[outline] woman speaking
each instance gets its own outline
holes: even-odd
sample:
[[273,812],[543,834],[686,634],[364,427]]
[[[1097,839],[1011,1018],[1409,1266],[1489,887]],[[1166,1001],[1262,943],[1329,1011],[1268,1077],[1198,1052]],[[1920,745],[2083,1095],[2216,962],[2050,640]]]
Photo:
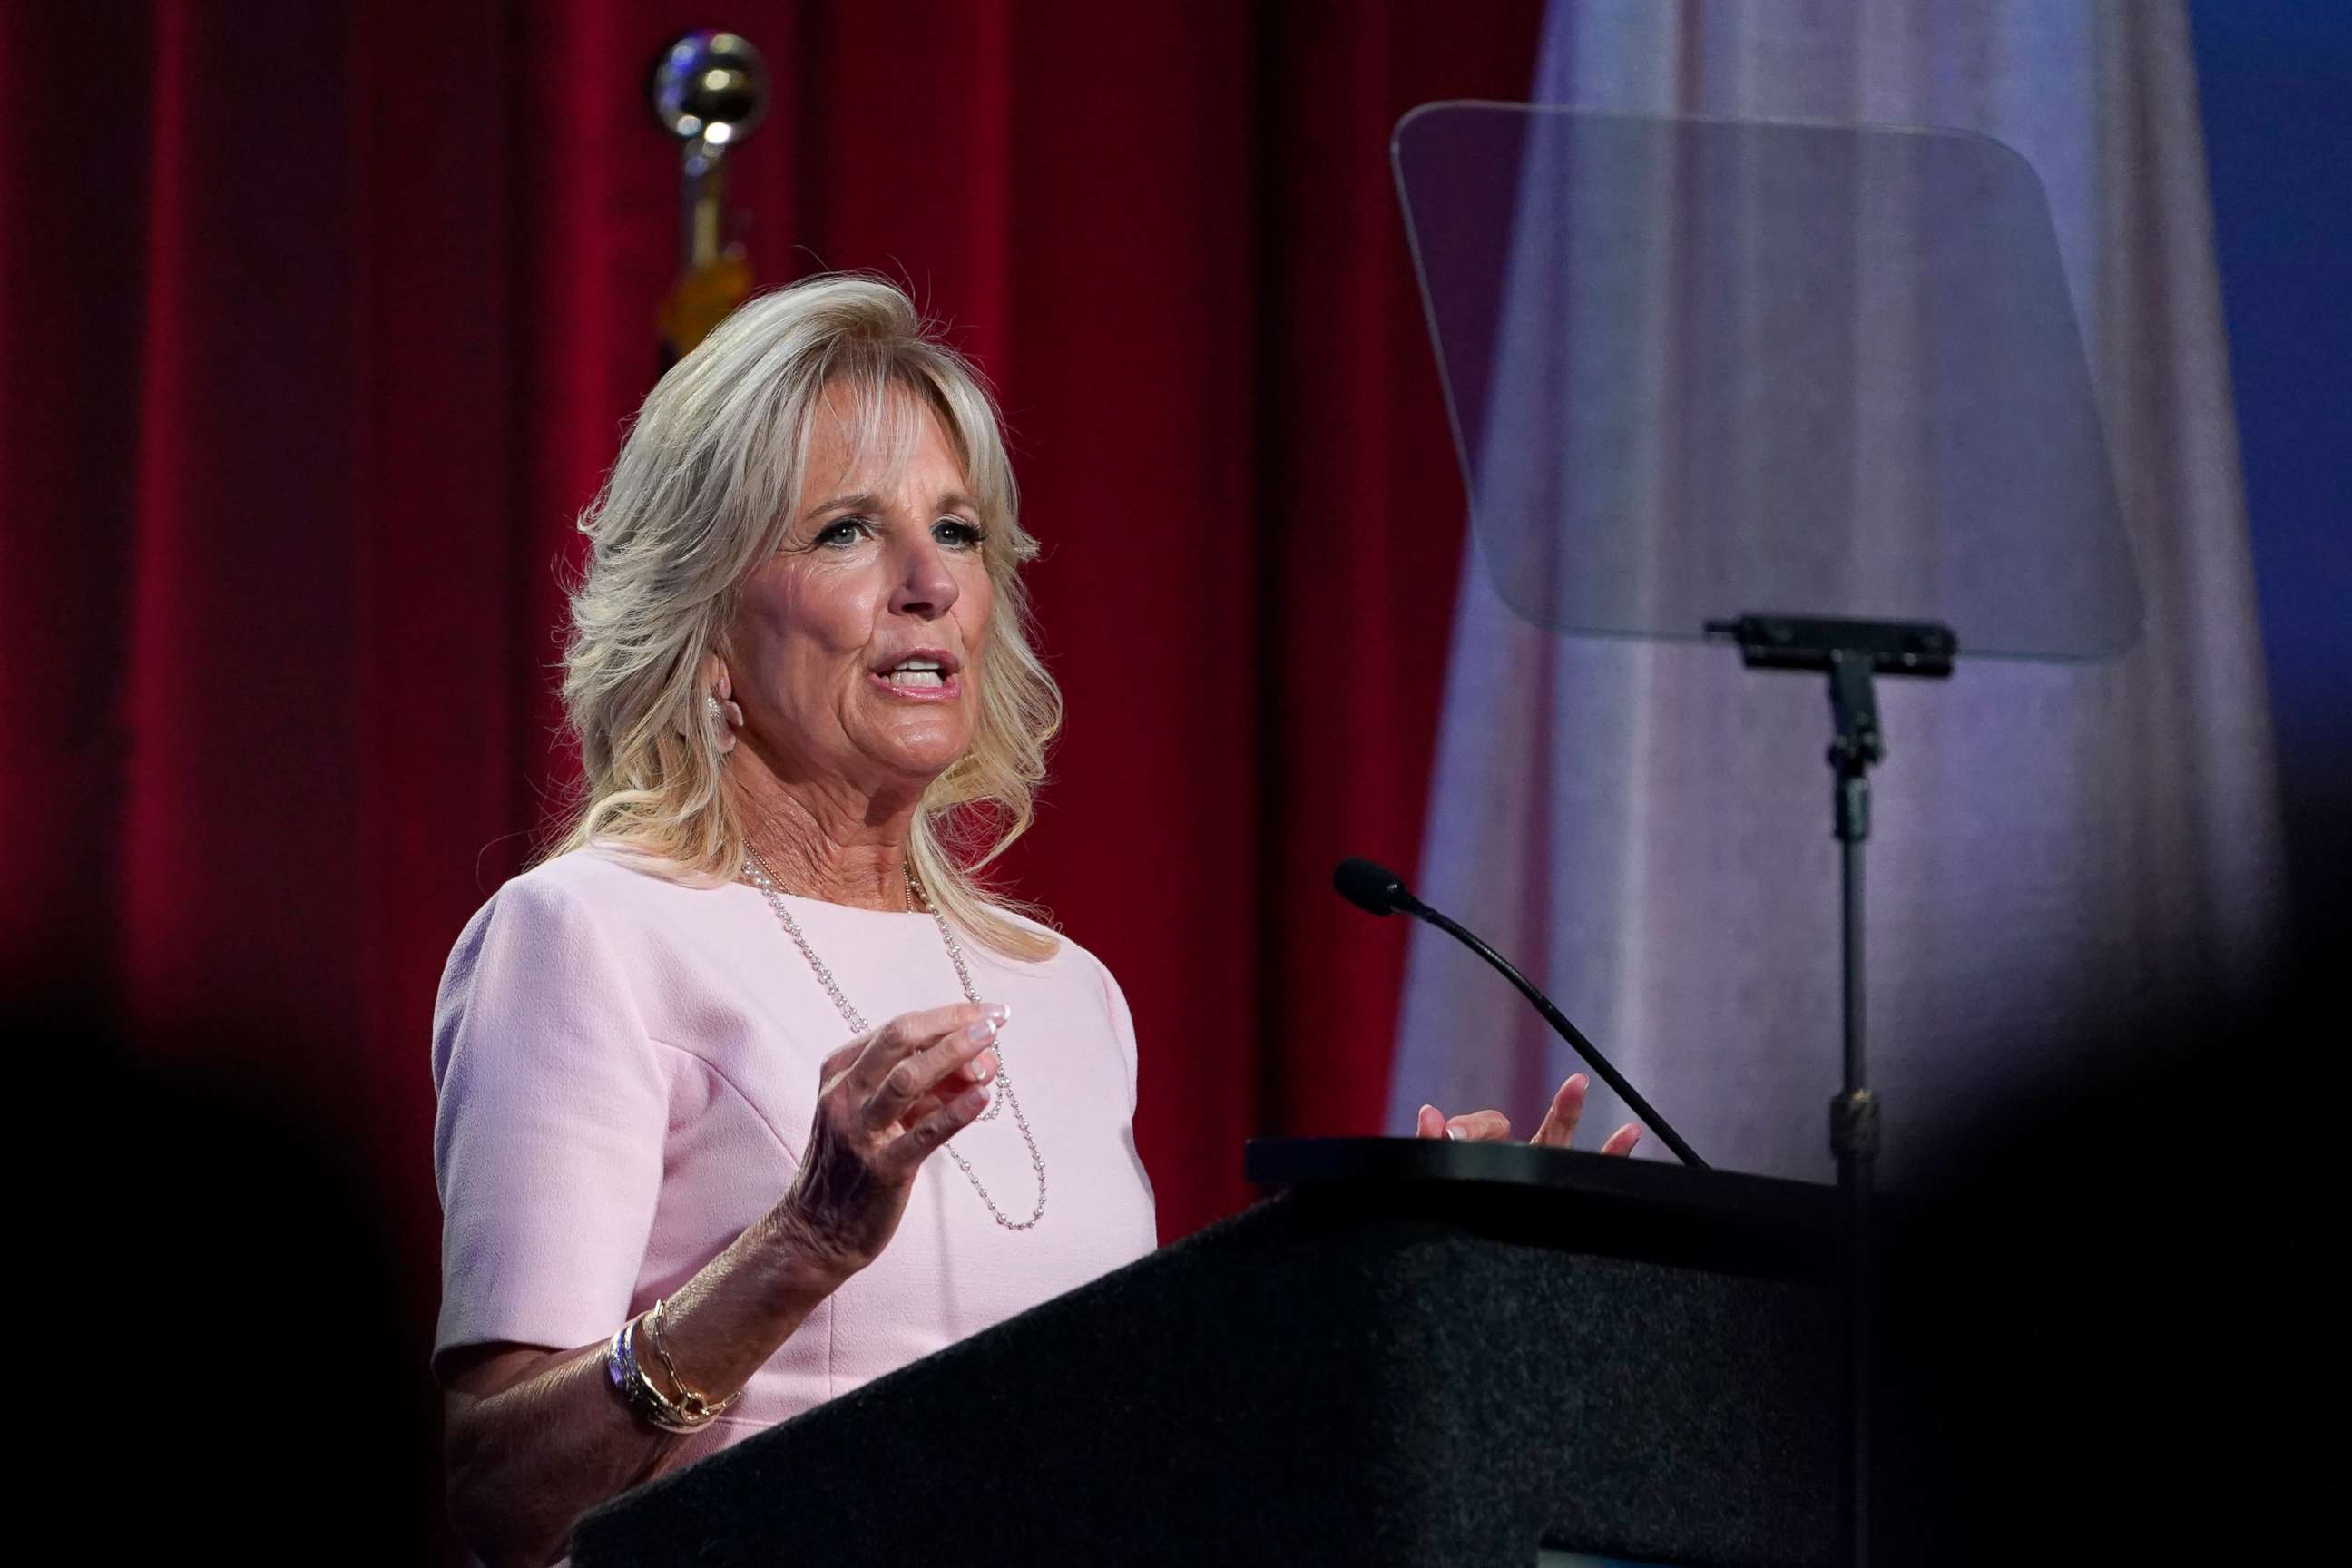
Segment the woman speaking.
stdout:
[[[830,276],[753,300],[723,323],[651,392],[583,528],[593,550],[572,603],[563,693],[586,776],[577,816],[553,854],[499,889],[463,931],[446,971],[435,1017],[436,1171],[444,1212],[443,1292],[434,1369],[446,1392],[449,1501],[457,1531],[487,1563],[541,1563],[561,1556],[578,1516],[621,1491],[1129,1262],[1156,1245],[1151,1194],[1132,1140],[1137,1047],[1120,988],[1094,955],[982,888],[973,875],[1025,828],[1061,702],[1031,643],[1019,567],[1032,556],[993,405],[969,367],[887,282]],[[1500,1114],[1423,1112],[1424,1135],[1508,1136]],[[1562,1086],[1537,1141],[1566,1143],[1583,1094],[1580,1077]]]

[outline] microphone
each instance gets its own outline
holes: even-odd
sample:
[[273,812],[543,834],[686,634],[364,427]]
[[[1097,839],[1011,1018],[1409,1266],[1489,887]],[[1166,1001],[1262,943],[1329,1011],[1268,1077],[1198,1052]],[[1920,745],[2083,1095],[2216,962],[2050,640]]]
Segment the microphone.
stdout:
[[1349,857],[1337,865],[1332,878],[1336,890],[1356,906],[1380,917],[1401,911],[1433,924],[1465,945],[1510,981],[1591,1068],[1622,1100],[1643,1124],[1654,1131],[1687,1167],[1707,1169],[1706,1162],[1684,1141],[1540,990],[1475,933],[1418,900],[1397,874],[1361,857]]

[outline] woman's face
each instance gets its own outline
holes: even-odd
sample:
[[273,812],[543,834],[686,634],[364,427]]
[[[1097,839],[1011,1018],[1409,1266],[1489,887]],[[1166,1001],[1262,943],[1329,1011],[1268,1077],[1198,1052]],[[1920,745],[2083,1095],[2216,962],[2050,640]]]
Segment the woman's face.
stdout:
[[941,423],[925,400],[893,388],[894,417],[918,421],[919,435],[907,459],[894,467],[889,450],[857,453],[848,396],[828,389],[812,432],[808,460],[783,549],[751,572],[730,631],[730,676],[748,737],[783,782],[844,785],[865,795],[917,792],[949,766],[968,746],[977,726],[981,651],[992,607],[992,585],[982,559],[981,512]]

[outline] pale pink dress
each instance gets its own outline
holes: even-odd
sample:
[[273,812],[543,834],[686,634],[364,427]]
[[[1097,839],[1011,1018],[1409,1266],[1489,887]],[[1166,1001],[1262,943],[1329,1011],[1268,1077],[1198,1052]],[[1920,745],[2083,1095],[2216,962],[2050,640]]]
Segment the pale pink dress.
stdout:
[[[602,847],[563,855],[506,884],[468,923],[450,956],[434,1018],[435,1163],[444,1217],[438,1351],[491,1341],[565,1350],[597,1341],[698,1269],[770,1208],[790,1184],[814,1112],[822,1059],[850,1037],[846,1025],[761,895],[748,885],[689,888],[635,868],[625,852]],[[1001,1046],[1046,1167],[1049,1200],[1042,1225],[1024,1233],[1003,1228],[944,1152],[925,1163],[891,1246],[815,1310],[757,1373],[721,1426],[695,1442],[706,1451],[774,1424],[1140,1257],[1157,1244],[1151,1193],[1132,1141],[1137,1065],[1131,1021],[1121,992],[1099,960],[1066,938],[1053,959],[1033,964],[996,956],[958,933],[980,997],[1012,1008]],[[871,1024],[964,998],[932,918],[789,899],[788,906],[845,994]],[[1027,1218],[1035,1192],[1027,1150],[1007,1112],[953,1141],[1009,1218]]]

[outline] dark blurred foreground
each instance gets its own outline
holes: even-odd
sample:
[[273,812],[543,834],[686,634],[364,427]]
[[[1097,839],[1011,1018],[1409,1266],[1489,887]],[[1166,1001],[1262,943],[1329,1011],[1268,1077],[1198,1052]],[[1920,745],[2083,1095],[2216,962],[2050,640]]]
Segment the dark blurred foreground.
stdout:
[[383,1206],[348,1136],[299,1109],[315,1101],[211,1064],[244,1058],[247,1043],[198,1030],[139,1040],[135,1058],[122,1032],[48,999],[5,1009],[22,1061],[38,1064],[63,1093],[26,1086],[40,1107],[27,1202],[36,1237],[16,1317],[25,1430],[47,1450],[72,1490],[26,1500],[85,1561],[192,1560],[224,1553],[236,1563],[431,1563],[446,1552],[438,1509],[437,1409]]
[[1937,1182],[1901,1203],[1886,1250],[1885,1425],[1879,1447],[1883,1561],[1898,1563],[2239,1561],[2300,1554],[2299,1531],[2320,1496],[2317,1457],[2330,1437],[2336,1349],[2319,1323],[2343,1244],[2332,1183],[2321,1184],[2335,1063],[2345,1028],[2314,964],[2256,1007],[2179,1018],[2162,1035],[2104,1055],[2118,1066],[1956,1136],[1941,1152]]

